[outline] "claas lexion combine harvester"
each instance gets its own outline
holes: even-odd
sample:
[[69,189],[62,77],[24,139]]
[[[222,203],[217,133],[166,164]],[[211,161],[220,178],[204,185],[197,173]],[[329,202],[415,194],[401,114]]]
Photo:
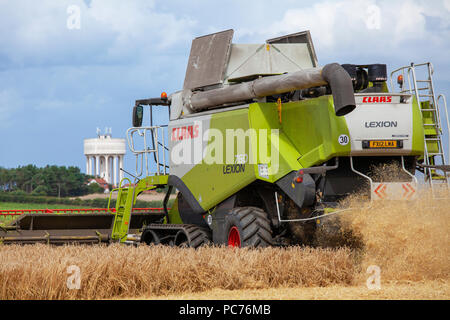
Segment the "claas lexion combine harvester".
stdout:
[[[364,194],[371,200],[406,200],[414,198],[419,190],[418,176],[433,189],[448,186],[447,166],[443,148],[442,109],[448,126],[448,117],[444,95],[435,96],[432,79],[433,69],[432,63],[414,64],[394,70],[390,75],[390,92],[386,64],[355,65],[334,63],[319,67],[310,34],[306,31],[268,40],[263,44],[232,44],[233,29],[197,38],[193,40],[182,91],[155,98],[137,100],[132,113],[133,127],[127,130],[128,147],[136,156],[136,174],[133,183],[126,177],[117,190],[116,214],[98,215],[27,215],[0,229],[0,238],[3,243],[18,242],[26,243],[44,241],[51,243],[82,242],[110,242],[160,244],[195,247],[208,243],[236,246],[261,247],[275,245],[307,244],[312,239],[319,217],[338,212],[337,202],[355,191]],[[132,213],[134,202],[143,191],[167,187],[162,211],[148,213]],[[372,169],[388,163],[396,163],[400,169],[397,181],[379,181]],[[154,125],[155,105],[169,114],[168,125]],[[149,106],[150,126],[143,126],[144,106]],[[175,188],[178,192],[173,204],[168,209],[168,201]]]

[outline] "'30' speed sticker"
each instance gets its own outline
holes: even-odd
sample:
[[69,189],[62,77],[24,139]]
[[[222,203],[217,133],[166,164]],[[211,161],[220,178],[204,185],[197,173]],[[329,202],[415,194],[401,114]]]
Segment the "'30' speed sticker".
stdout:
[[349,142],[349,137],[347,135],[343,134],[344,135],[340,135],[338,139],[338,141],[340,145],[347,145]]

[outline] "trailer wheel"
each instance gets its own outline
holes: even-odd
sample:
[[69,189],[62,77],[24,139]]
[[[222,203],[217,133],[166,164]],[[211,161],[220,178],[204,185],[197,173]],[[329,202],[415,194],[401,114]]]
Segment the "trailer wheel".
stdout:
[[201,246],[210,244],[210,236],[208,231],[202,228],[193,225],[191,226],[187,226],[182,229],[178,231],[175,237],[174,244],[175,246],[186,247],[190,247],[197,248]]
[[256,207],[238,207],[231,210],[231,212],[225,216],[225,232],[226,238],[224,242],[229,246],[234,247],[264,247],[271,246],[273,242],[272,239],[272,231],[270,226],[270,222],[265,211]]

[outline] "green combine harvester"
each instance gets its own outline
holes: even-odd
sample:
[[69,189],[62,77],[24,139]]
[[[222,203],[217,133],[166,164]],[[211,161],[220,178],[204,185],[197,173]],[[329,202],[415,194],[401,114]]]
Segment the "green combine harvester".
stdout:
[[[123,242],[127,241],[129,216],[132,204],[142,191],[169,186],[164,203],[164,216],[143,228],[139,241],[149,244],[165,244],[196,247],[206,243],[258,247],[309,243],[313,237],[317,218],[336,207],[338,201],[355,192],[361,192],[372,200],[412,200],[419,191],[416,171],[420,172],[431,187],[448,186],[447,170],[442,142],[441,121],[437,102],[442,96],[435,98],[432,80],[432,63],[408,66],[394,71],[390,77],[398,75],[399,93],[388,92],[386,64],[353,65],[332,63],[319,68],[313,44],[308,31],[268,40],[263,44],[232,44],[233,29],[193,39],[183,89],[168,96],[164,92],[160,98],[137,100],[133,110],[133,127],[126,131],[130,149],[136,156],[138,174],[135,187],[121,188],[116,220],[112,235],[113,239]],[[378,181],[373,169],[388,163],[396,163],[401,170],[396,181]],[[153,106],[164,106],[169,114],[166,143],[164,132],[167,126],[153,124]],[[174,204],[168,211],[167,201],[173,188],[179,190]],[[149,106],[150,126],[142,126],[145,106]],[[426,79],[417,79],[419,69],[426,69]],[[141,148],[137,147],[137,138],[141,138]]]
[[[136,171],[134,183],[128,179],[121,181],[118,193],[115,216],[109,234],[101,242],[160,244],[193,247],[214,244],[242,247],[258,247],[303,244],[309,244],[313,238],[317,219],[336,211],[338,201],[357,191],[372,201],[413,199],[420,191],[417,177],[422,177],[434,189],[448,186],[447,167],[444,152],[439,101],[449,123],[444,96],[435,96],[432,79],[433,69],[431,63],[407,66],[393,71],[390,75],[391,89],[389,93],[387,69],[385,64],[354,65],[334,63],[319,67],[310,33],[306,31],[268,40],[263,44],[232,44],[233,29],[193,39],[183,90],[156,98],[137,100],[132,113],[133,127],[127,130],[128,147],[136,156]],[[132,212],[136,200],[143,191],[167,187],[163,211],[139,217]],[[394,181],[381,181],[377,167],[394,162],[401,169]],[[153,124],[156,106],[169,114],[169,124]],[[169,197],[176,188],[178,192],[175,202],[168,208]],[[393,77],[397,80],[400,90],[394,93]],[[151,122],[143,127],[144,115]]]

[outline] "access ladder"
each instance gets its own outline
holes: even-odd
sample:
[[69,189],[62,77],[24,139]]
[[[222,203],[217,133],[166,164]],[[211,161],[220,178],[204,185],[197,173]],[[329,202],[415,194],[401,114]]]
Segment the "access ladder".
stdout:
[[[443,185],[449,187],[450,180],[446,171],[443,171],[443,175],[438,174],[433,166],[438,165],[447,165],[443,143],[443,132],[440,109],[444,108],[448,133],[450,130],[449,120],[445,96],[441,94],[436,98],[433,82],[434,69],[431,62],[417,64],[411,63],[411,65],[394,70],[391,74],[391,87],[394,91],[393,76],[398,73],[402,78],[398,82],[400,86],[400,93],[409,93],[415,96],[421,110],[424,132],[424,142],[423,171],[425,180],[433,190],[436,184]],[[407,79],[407,86],[405,89],[405,79]],[[442,107],[439,106],[439,101],[442,101]],[[425,78],[418,78],[418,76]]]
[[[168,166],[166,162],[166,153],[168,149],[165,143],[164,132],[164,126],[153,126],[149,127],[132,127],[127,130],[127,137],[129,149],[136,157],[136,174],[134,184],[127,178],[122,179],[118,188],[111,191],[110,195],[110,200],[113,192],[117,192],[116,209],[114,222],[111,237],[113,241],[117,241],[123,243],[132,238],[128,233],[130,225],[131,214],[138,195],[144,191],[150,190],[167,186],[168,180]],[[163,201],[166,224],[168,221],[168,216],[167,205],[172,188],[169,187],[168,191]],[[141,148],[139,149],[135,139],[138,136],[141,140]],[[127,186],[122,186],[125,181],[129,182]],[[145,178],[139,179],[144,173],[145,168]],[[110,201],[109,199],[108,208],[110,207]],[[151,163],[153,159],[153,166]]]

